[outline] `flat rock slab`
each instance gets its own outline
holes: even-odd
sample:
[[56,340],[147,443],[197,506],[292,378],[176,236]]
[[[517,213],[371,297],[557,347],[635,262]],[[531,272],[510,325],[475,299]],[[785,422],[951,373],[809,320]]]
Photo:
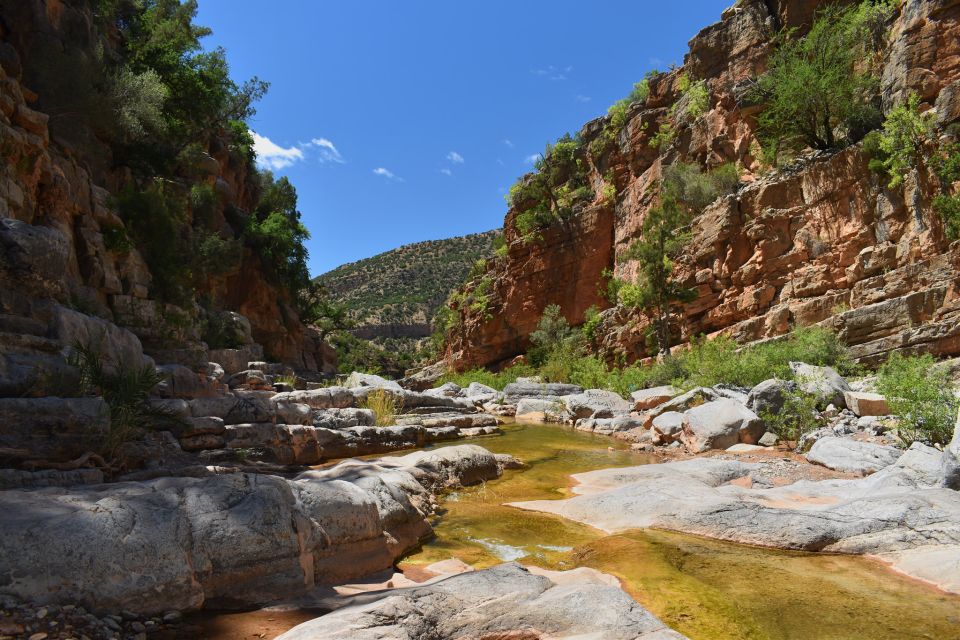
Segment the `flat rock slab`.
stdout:
[[[761,469],[762,465],[708,458],[574,474],[576,497],[564,500],[542,500],[513,503],[509,506],[556,514],[612,533],[636,528],[655,527],[754,545],[787,549],[873,555],[890,562],[895,569],[958,593],[960,575],[960,493],[943,487],[942,452],[916,443],[893,464],[866,478],[799,482],[778,488],[749,488],[730,483]],[[937,562],[923,560],[935,554]]]
[[825,437],[817,440],[805,456],[809,461],[834,470],[865,475],[876,472],[893,464],[899,459],[903,451],[895,447],[860,441],[849,438],[835,437]]
[[522,639],[574,637],[593,640],[683,640],[684,636],[670,629],[618,587],[596,581],[571,579],[560,586],[544,575],[535,575],[517,564],[511,563],[480,571],[464,573],[430,584],[383,592],[377,600],[347,607],[300,625],[279,636],[277,640],[406,640],[433,638]]
[[651,409],[680,395],[682,391],[670,385],[665,385],[651,388],[638,390],[631,393],[631,397],[634,402],[636,410],[641,411]]

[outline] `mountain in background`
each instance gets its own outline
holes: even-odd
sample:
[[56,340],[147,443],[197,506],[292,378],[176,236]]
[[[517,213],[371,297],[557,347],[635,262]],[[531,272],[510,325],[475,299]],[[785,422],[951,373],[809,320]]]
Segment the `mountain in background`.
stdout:
[[431,320],[450,293],[463,284],[475,263],[493,255],[492,243],[501,231],[493,231],[440,240],[426,241],[407,245],[364,259],[343,265],[315,278],[315,282],[325,287],[332,301],[346,306],[357,325],[352,331],[355,336],[411,354],[417,349],[417,343],[431,334]]

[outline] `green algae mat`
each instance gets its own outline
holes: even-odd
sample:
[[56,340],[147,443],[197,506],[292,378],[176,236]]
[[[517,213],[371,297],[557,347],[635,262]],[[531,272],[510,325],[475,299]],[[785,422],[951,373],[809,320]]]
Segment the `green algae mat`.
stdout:
[[845,640],[960,639],[960,599],[896,575],[879,564],[862,558],[760,549],[667,532],[646,530],[612,535],[554,516],[502,506],[505,502],[540,499],[559,499],[569,496],[570,475],[589,470],[652,463],[652,456],[632,452],[618,441],[556,425],[517,425],[504,427],[504,435],[476,441],[493,452],[511,454],[526,462],[526,469],[506,472],[501,479],[448,494],[434,523],[436,537],[405,559],[400,566],[423,565],[454,557],[480,568],[511,560],[552,569],[571,569],[583,565],[618,576],[629,593],[666,623],[695,640],[745,639],[770,640]]

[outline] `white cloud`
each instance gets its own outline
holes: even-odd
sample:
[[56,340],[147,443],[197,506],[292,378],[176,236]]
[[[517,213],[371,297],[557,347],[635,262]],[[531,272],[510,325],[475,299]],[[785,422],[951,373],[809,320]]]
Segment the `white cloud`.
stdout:
[[262,136],[255,132],[251,132],[254,140],[254,148],[257,158],[257,163],[263,167],[273,170],[279,170],[290,166],[297,162],[302,161],[305,157],[302,149],[296,146],[287,148],[281,147],[266,137]]
[[378,167],[373,170],[374,174],[385,178],[392,181],[403,182],[404,180],[395,174],[391,171],[387,169],[382,167]]
[[456,164],[463,164],[465,161],[461,155],[455,151],[452,151],[447,154],[446,159]]
[[512,141],[508,139],[504,139],[502,142],[508,147],[513,149],[515,145]]
[[439,170],[440,172],[441,173],[447,176],[452,176],[452,171],[448,168],[443,168]]
[[566,80],[568,76],[564,75],[574,70],[572,66],[565,66],[562,70],[553,65],[550,65],[545,68],[531,69],[532,74],[543,77],[547,77],[551,80],[558,81]]
[[334,162],[340,164],[345,162],[333,142],[325,138],[313,138],[311,142],[303,146],[313,147],[319,150],[320,162]]
[[583,103],[590,102],[591,98],[592,97],[579,94],[575,97],[577,101]]
[[531,154],[524,159],[524,162],[528,164],[532,164],[536,162],[540,157],[540,154]]
[[308,154],[316,153],[321,163],[331,163],[344,164],[344,160],[333,142],[325,138],[313,138],[310,142],[302,143],[289,147],[283,147],[275,143],[266,136],[262,136],[255,132],[251,132],[254,139],[254,148],[259,166],[275,171],[284,169],[298,162],[306,161]]

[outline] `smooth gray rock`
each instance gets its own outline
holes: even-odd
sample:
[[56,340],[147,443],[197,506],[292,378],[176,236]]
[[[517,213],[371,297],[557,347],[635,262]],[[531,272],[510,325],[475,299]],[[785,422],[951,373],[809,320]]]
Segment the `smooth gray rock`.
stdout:
[[384,388],[396,391],[400,391],[403,389],[398,382],[384,378],[378,375],[353,372],[347,378],[343,385],[349,388],[363,387],[380,388]]
[[748,395],[746,405],[750,409],[755,413],[760,414],[766,412],[777,414],[783,408],[785,401],[785,392],[796,390],[796,384],[791,381],[785,381],[774,378],[763,381],[754,387]]
[[880,470],[896,462],[903,452],[895,447],[888,446],[855,440],[851,438],[833,437],[825,437],[817,440],[805,456],[809,461],[835,470],[866,475]]
[[312,424],[316,427],[330,429],[341,429],[359,426],[376,426],[376,417],[373,411],[368,409],[344,408],[336,409],[312,410]]
[[152,614],[210,606],[250,606],[305,593],[316,585],[356,578],[391,566],[395,559],[429,533],[430,490],[435,487],[493,479],[501,472],[495,456],[480,447],[465,445],[405,456],[364,461],[350,460],[330,468],[304,473],[293,480],[258,474],[229,474],[195,478],[167,478],[143,482],[125,482],[85,487],[0,491],[0,572],[0,593],[40,603],[80,604],[88,608]]
[[683,414],[675,411],[668,411],[657,416],[652,420],[653,443],[659,445],[668,444],[678,440],[683,431],[684,422],[684,418]]
[[755,444],[764,432],[764,425],[758,416],[736,400],[721,398],[689,409],[684,414],[684,431],[682,437],[683,442],[691,451],[700,452],[710,449],[725,449],[738,443]]
[[846,407],[844,392],[852,390],[846,380],[830,367],[821,367],[798,362],[790,362],[789,365],[794,374],[799,389],[807,393],[813,394],[817,397],[818,405],[822,408],[829,404],[833,404],[840,408]]
[[779,441],[779,436],[772,432],[765,432],[758,442],[759,445],[767,447],[771,447],[776,445]]
[[205,375],[201,375],[185,366],[176,364],[168,364],[155,367],[164,380],[155,387],[154,394],[163,398],[171,398],[192,399],[200,397],[210,397],[219,395],[220,391],[216,387],[212,379]]
[[290,392],[278,393],[271,398],[271,402],[275,404],[284,401],[288,401],[306,404],[313,409],[340,409],[354,407],[357,401],[355,395],[348,388],[337,386],[307,390],[301,390]]
[[611,418],[629,414],[633,408],[633,404],[627,401],[615,392],[598,389],[588,389],[582,393],[565,396],[562,399],[568,413],[570,413],[573,419],[594,418]]
[[503,392],[505,402],[515,404],[525,398],[552,398],[583,393],[583,388],[577,385],[561,383],[547,383],[523,382],[519,381],[505,385]]
[[533,575],[518,564],[510,563],[479,571],[460,574],[428,585],[385,591],[373,602],[367,597],[354,606],[349,606],[298,626],[279,636],[277,640],[408,640],[458,638],[495,638],[574,637],[593,640],[683,640],[683,636],[671,630],[619,588],[605,584],[587,583],[556,585],[544,576]]
[[613,418],[587,418],[576,421],[575,428],[581,431],[590,431],[602,435],[606,435],[643,428],[645,423],[644,420],[628,415],[624,415]]
[[429,389],[423,392],[426,395],[431,396],[454,397],[464,397],[465,395],[461,387],[453,382],[448,382],[441,386],[436,388]]
[[464,395],[469,398],[475,398],[481,396],[491,396],[495,395],[499,392],[492,387],[476,382],[472,382],[464,391]]

